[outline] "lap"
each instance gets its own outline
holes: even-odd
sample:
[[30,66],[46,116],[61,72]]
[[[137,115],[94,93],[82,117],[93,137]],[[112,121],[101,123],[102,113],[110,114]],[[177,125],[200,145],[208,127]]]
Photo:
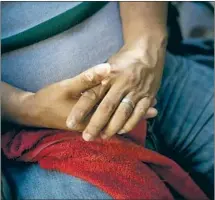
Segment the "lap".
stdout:
[[[213,69],[179,57],[172,56],[171,54],[167,54],[162,84],[157,97],[158,101],[157,107],[160,113],[153,122],[152,130],[160,141],[166,148],[169,156],[170,156],[185,168],[188,172],[194,172],[194,179],[197,173],[201,178],[200,186],[202,184],[203,189],[208,190],[204,187],[205,181],[211,185],[213,184],[213,168],[214,164],[213,159],[214,146],[213,119]],[[80,179],[64,174],[52,171],[47,171],[42,169],[36,164],[24,164],[14,165],[8,164],[5,168],[14,186],[18,198],[23,199],[73,199],[77,198],[88,199],[109,199],[112,198],[94,186]]]
[[164,147],[164,153],[171,157],[187,170],[206,192],[211,192],[214,179],[214,127],[214,107],[213,102],[214,92],[213,88],[214,80],[214,69],[180,57],[173,56],[169,53],[166,58],[166,62],[164,71],[162,84],[157,96],[158,102],[157,106],[159,113],[155,120],[153,120],[152,129],[153,132]]

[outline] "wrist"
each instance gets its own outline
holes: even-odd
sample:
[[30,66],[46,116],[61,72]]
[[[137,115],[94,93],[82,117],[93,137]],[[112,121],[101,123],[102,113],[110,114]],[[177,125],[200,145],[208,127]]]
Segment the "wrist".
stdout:
[[126,48],[132,50],[138,49],[139,50],[144,51],[148,49],[149,48],[165,49],[167,44],[168,39],[168,35],[166,31],[146,32],[148,31],[144,32],[146,33],[140,34],[138,36],[132,37],[124,42],[124,48]]
[[16,117],[14,121],[20,124],[22,124],[28,126],[36,126],[36,116],[35,111],[36,109],[34,101],[34,95],[36,94],[29,92],[22,92],[24,93],[20,93],[17,99],[17,112]]
[[129,46],[133,44],[134,43],[138,42],[138,41],[142,43],[148,41],[149,41],[158,45],[162,43],[164,43],[164,41],[167,41],[168,37],[168,32],[166,28],[162,27],[145,27],[140,29],[135,31],[136,32],[131,32],[124,37],[124,44]]

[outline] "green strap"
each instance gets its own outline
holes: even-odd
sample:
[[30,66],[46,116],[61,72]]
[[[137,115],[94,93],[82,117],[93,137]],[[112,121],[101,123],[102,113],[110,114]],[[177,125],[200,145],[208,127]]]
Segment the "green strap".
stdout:
[[2,53],[8,52],[17,49],[33,44],[51,37],[64,31],[80,23],[84,20],[91,16],[96,12],[99,10],[109,2],[83,2],[77,6],[61,14],[46,21],[27,30],[11,36],[6,38],[1,39],[1,49]]

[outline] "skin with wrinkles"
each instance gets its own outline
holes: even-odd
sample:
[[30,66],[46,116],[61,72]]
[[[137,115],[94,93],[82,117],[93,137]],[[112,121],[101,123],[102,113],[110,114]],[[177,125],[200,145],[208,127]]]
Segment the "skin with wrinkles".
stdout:
[[[52,128],[65,129],[69,130],[65,123],[70,111],[77,101],[81,94],[84,91],[99,84],[109,72],[110,64],[102,64],[94,67],[71,79],[67,79],[47,86],[35,93],[26,92],[8,85],[7,83],[1,82],[2,94],[2,115],[3,119],[28,126],[41,127]],[[73,129],[78,131],[83,130],[86,125],[85,122],[79,124]]]
[[[117,133],[122,134],[132,130],[142,118],[146,118],[146,115],[150,107],[154,105],[155,97],[160,86],[163,70],[167,39],[166,21],[167,17],[167,2],[120,2],[120,11],[123,27],[124,45],[119,52],[112,56],[108,61],[111,66],[111,71],[107,78],[103,80],[101,88],[96,88],[90,89],[95,95],[93,100],[82,96],[73,108],[67,120],[68,127],[72,128],[77,123],[79,123],[84,120],[87,115],[94,110],[96,111],[92,116],[83,133],[83,138],[87,141],[93,140],[97,137],[101,136],[103,139],[107,139]],[[128,98],[135,106],[134,111],[128,103],[121,103],[123,98]],[[151,109],[152,118],[157,115],[157,111]],[[104,91],[102,95],[98,94],[100,90]]]
[[[76,104],[82,93],[84,94],[86,90],[87,96],[94,99],[95,94],[90,92],[89,88],[95,87],[99,89],[101,81],[105,79],[110,72],[110,64],[101,64],[103,65],[98,65],[90,69],[71,79],[64,80],[47,86],[48,87],[43,88],[36,93],[26,92],[19,89],[11,86],[7,83],[1,82],[2,96],[2,100],[1,104],[2,108],[2,119],[23,125],[37,127],[54,128],[67,130],[69,129],[66,124],[66,120],[72,108]],[[82,122],[74,126],[72,130],[79,131],[83,131],[93,113],[90,113],[86,119]]]
[[[152,102],[159,87],[163,69],[163,63],[165,51],[166,31],[167,2],[120,2],[120,11],[122,22],[124,41],[124,45],[120,51],[111,57],[108,61],[111,65],[103,64],[99,66],[100,72],[96,72],[95,67],[71,79],[65,80],[59,82],[48,86],[35,93],[26,92],[2,82],[2,114],[3,120],[7,120],[28,126],[32,126],[64,129],[84,131],[83,138],[87,141],[98,136],[101,131],[104,133],[102,138],[109,138],[116,133],[122,133],[127,132],[133,128],[141,118],[150,118],[156,116],[157,110],[151,107],[156,103]],[[120,103],[124,97],[128,98],[136,105],[133,111],[128,103]],[[85,137],[88,133],[91,137]]]

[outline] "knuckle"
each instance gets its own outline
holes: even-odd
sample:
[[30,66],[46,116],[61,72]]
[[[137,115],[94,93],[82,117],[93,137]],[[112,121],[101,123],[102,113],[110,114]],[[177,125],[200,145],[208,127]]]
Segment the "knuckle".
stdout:
[[85,114],[85,111],[81,109],[78,111],[79,120],[80,119],[84,118]]
[[76,121],[80,121],[81,120],[85,117],[85,112],[86,114],[85,110],[78,108],[76,110],[75,108],[74,115],[76,119]]
[[80,79],[83,84],[88,86],[89,85],[89,81],[90,83],[92,78],[91,75],[91,74],[86,72],[86,74],[85,72],[83,76],[80,76]]
[[87,91],[85,91],[82,95],[82,96],[94,101],[95,100],[97,100],[97,96],[96,92],[92,89],[91,89]]
[[147,112],[148,108],[149,107],[143,106],[139,108],[139,112],[142,116],[143,115]]
[[136,81],[136,74],[133,70],[129,70],[127,73],[127,80],[129,84],[134,84]]
[[119,111],[118,111],[120,115],[125,116],[123,117],[128,118],[131,114],[133,110],[129,105],[127,106],[122,106],[120,110],[119,108]]
[[97,79],[99,78],[94,74],[92,72],[86,71],[88,72],[84,72],[83,76],[80,76],[81,80],[84,84],[89,85],[95,84],[99,81]]
[[103,108],[101,109],[105,111],[104,112],[108,113],[112,113],[114,111],[114,107],[113,104],[105,103],[103,104],[102,104],[101,108]]
[[151,100],[150,97],[145,95],[145,97],[141,100],[139,102],[137,106],[137,110],[140,115],[145,115],[145,114],[148,110],[151,104]]
[[129,75],[128,79],[130,83],[132,83],[136,82],[136,77],[134,73],[132,71]]
[[103,114],[108,113],[112,113],[115,109],[115,105],[114,101],[113,101],[109,99],[106,100],[106,101],[101,104],[101,108],[105,113]]

